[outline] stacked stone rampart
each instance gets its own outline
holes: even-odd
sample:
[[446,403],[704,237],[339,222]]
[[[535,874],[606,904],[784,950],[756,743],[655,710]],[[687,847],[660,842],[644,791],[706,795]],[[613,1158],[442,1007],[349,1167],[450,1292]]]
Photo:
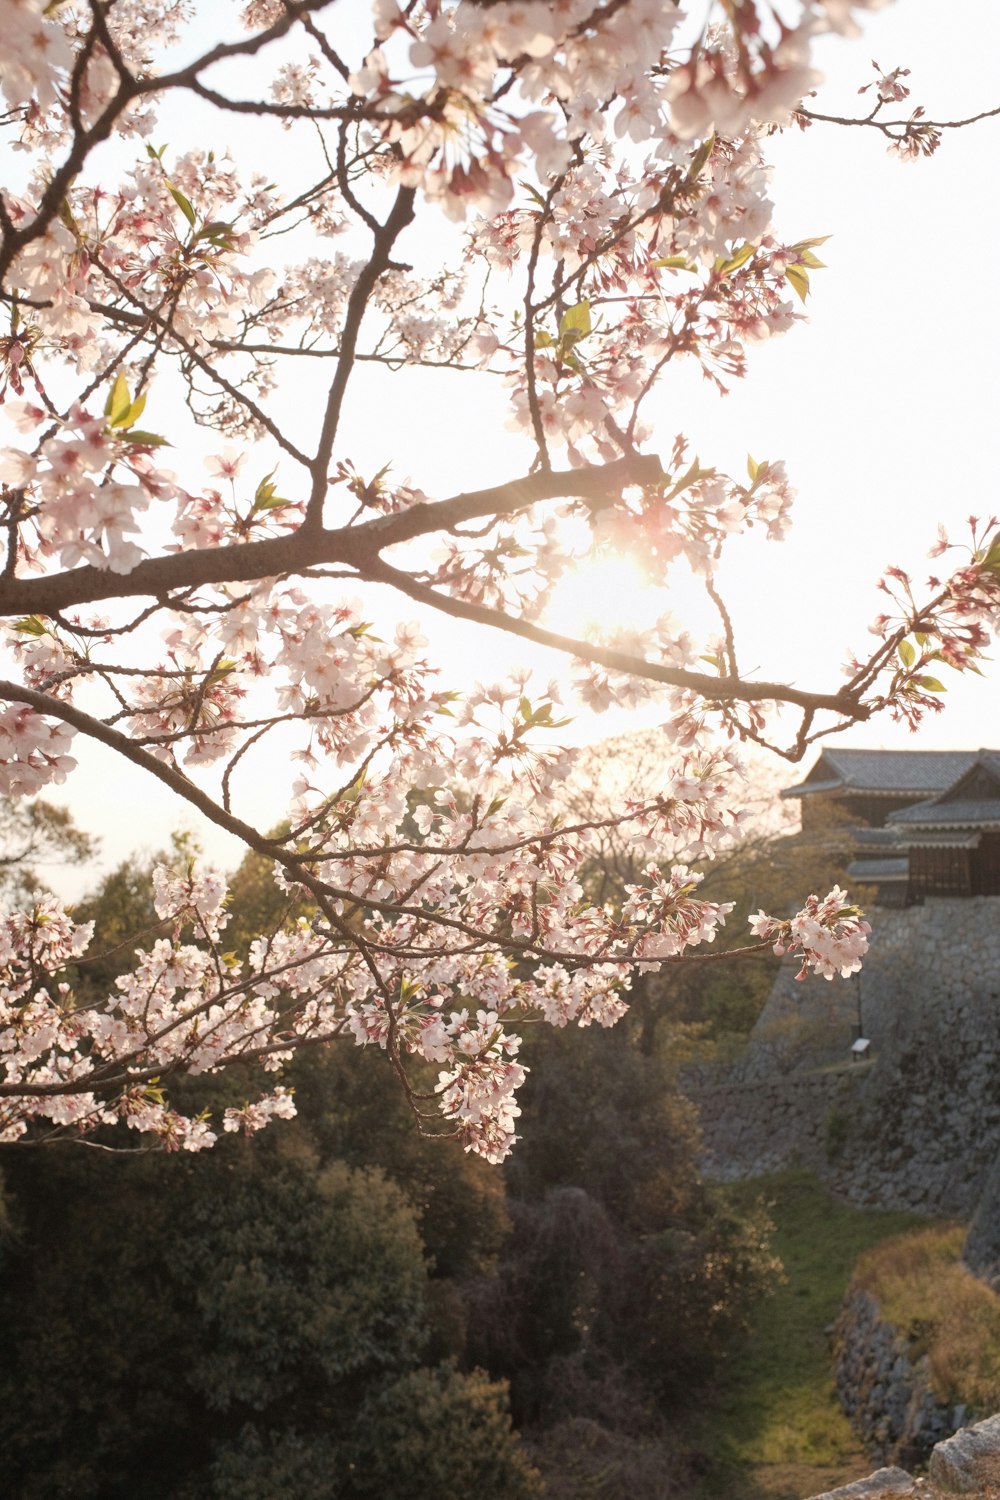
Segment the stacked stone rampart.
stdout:
[[934,1444],[950,1436],[965,1418],[965,1408],[946,1407],[933,1393],[926,1354],[913,1360],[908,1342],[891,1323],[883,1319],[876,1299],[862,1287],[853,1286],[845,1299],[835,1331],[835,1383],[840,1403],[867,1452],[884,1463],[925,1463]]
[[868,1478],[810,1498],[810,1500],[953,1500],[957,1495],[969,1500],[1000,1500],[1000,1416],[994,1416],[984,1421],[965,1428],[935,1446],[932,1452],[926,1478],[917,1478],[900,1467],[883,1468]]
[[857,1068],[841,1069],[741,1081],[724,1081],[688,1085],[687,1091],[698,1106],[702,1135],[702,1162],[705,1175],[719,1181],[738,1180],[798,1164],[829,1177],[831,1158],[838,1150],[839,1117],[852,1115],[862,1080]]
[[706,1172],[722,1180],[800,1163],[811,1167],[854,1203],[975,1219],[979,1265],[1000,1265],[1000,898],[930,899],[924,907],[877,914],[860,988],[861,1026],[872,1045],[866,1062],[849,1061],[857,1030],[859,982],[794,981],[794,967],[783,968],[742,1059],[725,1081],[693,1084],[689,1091],[701,1110]]

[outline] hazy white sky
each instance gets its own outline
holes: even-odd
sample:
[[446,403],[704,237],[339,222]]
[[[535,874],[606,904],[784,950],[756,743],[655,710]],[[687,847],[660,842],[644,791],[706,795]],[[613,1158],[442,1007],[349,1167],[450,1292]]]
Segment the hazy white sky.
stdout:
[[[992,120],[947,135],[936,157],[907,165],[889,157],[875,132],[817,125],[773,143],[778,228],[789,239],[831,234],[821,254],[829,269],[815,274],[808,322],[752,353],[749,378],[722,401],[693,372],[680,368],[655,399],[655,446],[667,453],[676,432],[685,431],[702,461],[740,474],[747,455],[785,461],[799,496],[792,539],[779,546],[742,542],[722,580],[736,616],[743,669],[817,688],[837,686],[847,650],[868,651],[867,624],[880,608],[874,585],[884,564],[897,561],[923,579],[939,519],[958,536],[965,516],[999,510],[1000,426],[996,416],[1000,305],[993,281],[1000,212],[993,183],[1000,146],[1000,121]],[[345,424],[345,446],[363,470],[392,459],[429,493],[444,494],[495,482],[524,471],[524,447],[507,433],[499,384],[417,372],[395,377],[375,373],[355,390]],[[870,63],[911,68],[912,99],[934,120],[962,117],[1000,103],[1000,7],[990,0],[956,0],[945,12],[935,0],[899,0],[867,19],[860,41],[828,40],[817,62],[827,77],[815,107],[854,115],[866,106],[856,90],[874,76]],[[164,844],[179,815],[171,800],[103,750],[86,750],[77,738],[81,771],[62,789],[80,825],[103,835],[106,866],[135,849],[151,850]],[[915,739],[887,721],[851,733],[852,745],[940,748],[1000,743],[996,670],[984,680],[948,675],[947,709]],[[450,670],[467,677],[497,674],[527,654],[522,644],[461,633],[451,623],[440,633]],[[240,851],[211,830],[201,830],[215,859],[232,865]],[[599,738],[625,727],[618,716],[576,733]],[[69,896],[79,892],[82,882],[72,872],[55,882]],[[181,826],[196,827],[193,815],[181,812]]]
[[[937,156],[907,165],[889,157],[875,133],[816,124],[804,135],[788,133],[775,144],[774,199],[788,236],[831,234],[820,253],[830,269],[814,275],[809,324],[756,351],[750,378],[722,403],[693,392],[683,420],[720,465],[738,465],[743,454],[784,458],[800,496],[793,538],[779,547],[760,547],[738,584],[746,639],[756,647],[743,657],[805,682],[824,669],[832,679],[848,644],[862,653],[870,641],[864,628],[879,608],[873,586],[885,563],[899,562],[921,580],[932,570],[925,557],[940,519],[957,538],[968,515],[998,511],[997,350],[1000,346],[1000,300],[987,270],[1000,230],[997,195],[989,189],[1000,141],[1000,119],[946,134]],[[912,101],[926,105],[928,119],[960,118],[1000,104],[1000,7],[982,0],[962,0],[945,11],[931,0],[902,0],[866,20],[865,37],[847,46],[830,39],[819,62],[828,76],[816,108],[854,115],[870,62],[911,67]],[[985,682],[948,673],[948,709],[920,733],[926,748],[1000,741],[996,680]],[[887,722],[854,732],[853,741],[886,745],[912,743],[906,731]]]

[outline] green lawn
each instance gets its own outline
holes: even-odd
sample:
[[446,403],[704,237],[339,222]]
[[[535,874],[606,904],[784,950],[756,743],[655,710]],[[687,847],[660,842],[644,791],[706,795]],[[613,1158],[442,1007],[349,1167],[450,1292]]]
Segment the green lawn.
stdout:
[[726,1190],[742,1205],[762,1199],[777,1227],[772,1246],[785,1267],[785,1283],[758,1309],[749,1339],[736,1350],[692,1437],[704,1459],[705,1475],[700,1492],[702,1500],[796,1500],[867,1474],[875,1467],[860,1450],[834,1395],[827,1328],[836,1318],[856,1257],[874,1244],[924,1221],[911,1214],[856,1209],[835,1201],[815,1178],[799,1170],[739,1183]]

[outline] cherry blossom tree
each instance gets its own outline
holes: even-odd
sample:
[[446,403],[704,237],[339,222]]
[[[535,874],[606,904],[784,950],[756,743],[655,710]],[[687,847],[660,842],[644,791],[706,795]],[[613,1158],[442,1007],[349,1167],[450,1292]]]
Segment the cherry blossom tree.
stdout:
[[[767,138],[808,122],[815,40],[852,31],[877,0],[731,0],[707,10],[659,0],[340,0],[249,0],[235,39],[205,43],[218,10],[189,0],[0,0],[0,78],[17,180],[0,194],[1,392],[10,429],[0,468],[5,546],[0,582],[7,676],[0,684],[0,792],[29,797],[69,776],[78,736],[109,747],[271,863],[293,917],[237,953],[225,950],[225,882],[192,862],[156,874],[156,909],[168,927],[98,1004],[75,995],[67,975],[91,936],[52,898],[3,917],[0,1140],[79,1135],[121,1122],[163,1147],[197,1149],[295,1110],[280,1071],[297,1047],[344,1037],[386,1049],[423,1129],[455,1131],[472,1150],[500,1161],[514,1140],[521,1021],[610,1025],[622,1014],[633,970],[685,961],[723,924],[731,904],[700,899],[691,865],[740,835],[739,740],[759,741],[797,760],[819,736],[887,711],[915,723],[938,704],[940,666],[974,668],[1000,603],[1000,546],[993,521],[977,524],[960,566],[923,597],[899,570],[886,573],[875,650],[838,684],[814,690],[745,676],[715,570],[727,539],[754,525],[780,541],[793,493],[777,460],[732,477],[691,460],[683,437],[659,452],[643,418],[648,396],[678,361],[694,361],[719,389],[745,376],[750,345],[793,328],[821,241],[777,239],[768,195]],[[540,691],[523,673],[458,694],[435,668],[418,627],[367,618],[385,592],[458,623],[475,622],[549,648],[587,707],[659,700],[674,755],[656,797],[624,798],[584,821],[564,817],[557,682]],[[532,448],[521,476],[474,473],[460,495],[427,494],[392,468],[360,472],[344,406],[371,366],[444,368],[504,384],[512,426]],[[657,585],[682,561],[698,573],[718,615],[718,640],[699,641],[667,614],[646,634],[611,629],[574,640],[546,624],[546,601],[570,560],[615,549],[637,552]],[[867,942],[863,915],[837,889],[787,922],[760,913],[749,946],[787,946],[827,978],[857,970]],[[219,1120],[185,1117],[167,1099],[171,1074],[212,1072],[236,1061],[260,1064],[261,1093]],[[933,151],[944,125],[903,110],[905,69],[881,72],[858,120],[906,157]],[[292,733],[298,776],[280,833],[257,828],[241,809],[241,777]],[[616,905],[588,905],[578,877],[603,829],[628,834],[645,871]],[[187,109],[212,112],[215,150],[160,146]],[[289,422],[278,399],[302,375],[324,398]],[[288,170],[277,186],[255,164],[262,131]],[[772,707],[797,716],[786,740],[772,740]],[[392,462],[407,439],[405,411],[394,421]]]

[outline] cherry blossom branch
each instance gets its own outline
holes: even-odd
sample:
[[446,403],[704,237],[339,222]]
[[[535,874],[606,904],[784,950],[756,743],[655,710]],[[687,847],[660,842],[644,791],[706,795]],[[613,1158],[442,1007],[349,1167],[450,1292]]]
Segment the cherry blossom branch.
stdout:
[[328,485],[328,472],[344,399],[353,364],[353,357],[363,318],[376,283],[389,266],[392,248],[400,234],[414,218],[415,189],[400,188],[390,213],[375,234],[371,256],[357,278],[349,297],[339,343],[340,351],[337,365],[329,391],[312,468],[313,481],[306,507],[303,535],[318,533],[322,526],[323,507]]
[[814,711],[823,709],[850,715],[853,722],[868,717],[868,710],[852,692],[843,689],[833,694],[813,693],[780,683],[743,680],[728,676],[715,676],[649,662],[617,650],[562,635],[521,618],[503,614],[498,610],[442,593],[381,561],[369,564],[366,575],[373,581],[388,583],[402,593],[446,615],[493,627],[585,661],[590,661],[620,673],[695,692],[712,701],[783,702]]
[[300,531],[285,536],[229,545],[212,550],[178,552],[142,560],[129,573],[117,574],[89,565],[39,578],[10,578],[0,584],[0,615],[51,614],[76,606],[121,597],[149,596],[164,598],[177,589],[189,590],[208,583],[245,582],[300,573],[321,564],[349,564],[360,572],[383,548],[454,527],[464,520],[494,514],[511,514],[540,500],[567,497],[596,501],[613,494],[623,485],[660,473],[659,460],[648,457],[593,468],[538,474],[434,503],[415,505],[397,514],[377,517],[359,525],[321,531],[317,537]]
[[[124,109],[135,100],[149,94],[162,94],[176,88],[191,87],[198,83],[198,74],[218,62],[239,57],[252,57],[272,41],[284,36],[297,22],[299,13],[323,8],[329,0],[298,0],[288,4],[285,14],[269,27],[247,41],[219,44],[185,67],[173,73],[141,79],[129,73],[119,53],[115,63],[119,87],[90,128],[76,128],[65,160],[52,174],[39,200],[33,219],[21,228],[15,228],[0,192],[0,282],[4,279],[17,255],[30,243],[43,235],[59,212],[70,184],[79,173],[96,146],[108,139]],[[81,52],[81,57],[89,56],[88,37]]]
[[172,326],[169,318],[161,318],[157,312],[143,307],[106,265],[98,261],[100,271],[134,306],[142,308],[141,315],[148,328],[155,328],[160,339],[167,335],[188,361],[199,369],[217,386],[242,405],[283,450],[298,463],[308,469],[311,463],[309,457],[290,439],[282,428],[242,389],[229,380],[206,356]]
[[[801,104],[795,111],[808,120],[850,127],[865,127],[874,128],[892,139],[900,139],[894,132],[906,132],[913,122],[912,118],[908,120],[900,119],[886,120],[880,119],[871,114],[864,117],[854,117],[829,114],[818,111]],[[963,128],[1000,115],[1000,105],[960,119],[937,121],[924,119],[921,114],[919,122],[923,128],[938,131]]]

